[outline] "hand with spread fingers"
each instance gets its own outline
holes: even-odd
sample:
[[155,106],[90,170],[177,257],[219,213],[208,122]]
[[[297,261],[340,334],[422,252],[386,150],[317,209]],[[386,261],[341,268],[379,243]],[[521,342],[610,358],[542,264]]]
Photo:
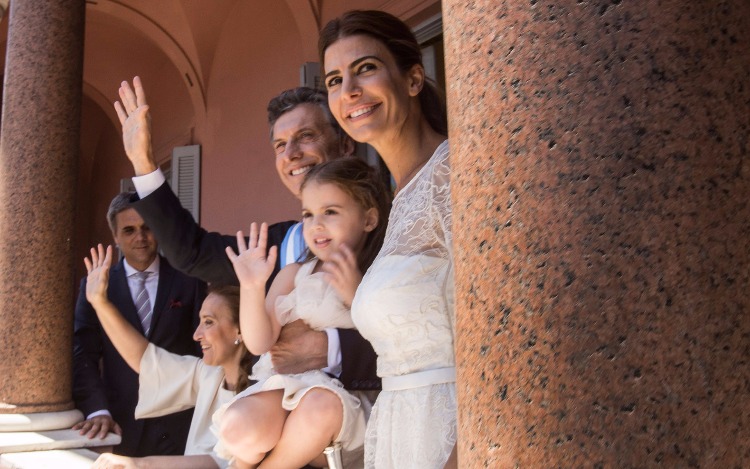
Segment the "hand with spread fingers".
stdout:
[[262,223],[259,231],[257,223],[251,223],[249,241],[245,242],[243,231],[237,233],[238,254],[234,252],[231,247],[226,247],[226,253],[233,265],[237,276],[242,287],[254,287],[265,288],[265,284],[274,269],[277,255],[277,247],[273,245],[267,254],[266,252],[268,233],[268,227],[266,223]]
[[102,244],[99,244],[97,248],[91,248],[91,259],[85,257],[84,261],[87,271],[86,298],[92,306],[96,307],[104,302],[108,301],[107,292],[109,276],[109,270],[112,258],[112,246],[108,246],[105,250]]
[[156,170],[157,166],[153,157],[151,137],[151,119],[144,90],[140,78],[136,76],[133,80],[133,87],[126,81],[122,81],[119,91],[120,101],[113,103],[122,127],[124,149],[133,166],[137,176],[148,174]]
[[74,430],[79,430],[79,434],[85,436],[90,439],[97,437],[100,439],[104,439],[110,431],[118,435],[122,435],[122,431],[119,425],[113,419],[110,415],[99,415],[75,424],[72,428]]

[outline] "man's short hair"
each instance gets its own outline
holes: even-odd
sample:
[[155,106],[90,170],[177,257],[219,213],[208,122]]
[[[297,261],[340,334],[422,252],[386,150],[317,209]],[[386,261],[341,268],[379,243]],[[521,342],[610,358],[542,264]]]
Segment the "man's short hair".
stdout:
[[336,132],[339,137],[348,137],[333,116],[328,105],[327,94],[325,91],[306,87],[298,87],[284,91],[272,99],[269,103],[267,108],[268,114],[268,122],[270,127],[271,137],[273,139],[273,127],[276,121],[284,114],[292,110],[302,104],[311,104],[319,106],[323,111],[327,119]]
[[127,192],[121,192],[112,199],[107,212],[107,220],[110,228],[113,233],[116,233],[117,228],[116,223],[116,216],[123,211],[132,207],[132,201],[134,200],[136,193],[131,191]]

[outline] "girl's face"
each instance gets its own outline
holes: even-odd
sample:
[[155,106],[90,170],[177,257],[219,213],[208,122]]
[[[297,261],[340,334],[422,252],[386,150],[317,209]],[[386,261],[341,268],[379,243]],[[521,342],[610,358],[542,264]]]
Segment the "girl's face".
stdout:
[[364,35],[355,35],[339,39],[328,47],[324,52],[325,73],[325,84],[328,91],[329,106],[334,116],[346,132],[356,141],[372,143],[402,127],[411,111],[412,99],[421,89],[423,77],[423,68],[417,65],[405,74],[398,67],[391,53],[380,41]]
[[207,365],[223,367],[233,369],[237,367],[241,357],[243,344],[235,345],[234,341],[240,337],[239,327],[234,321],[230,308],[221,296],[214,294],[209,294],[203,302],[200,312],[200,323],[195,332],[193,337],[195,341],[199,342],[203,353],[203,360]]
[[378,217],[376,208],[365,209],[335,184],[312,181],[305,185],[302,191],[303,236],[310,250],[322,261],[327,261],[333,253],[338,251],[341,245],[346,244],[356,255],[361,251],[367,234],[377,226]]

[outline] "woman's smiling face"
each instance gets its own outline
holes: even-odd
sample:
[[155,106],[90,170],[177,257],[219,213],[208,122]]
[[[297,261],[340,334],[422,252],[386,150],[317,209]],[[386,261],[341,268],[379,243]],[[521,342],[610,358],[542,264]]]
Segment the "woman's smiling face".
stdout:
[[207,365],[234,368],[238,366],[241,355],[241,348],[233,343],[240,337],[239,326],[235,323],[229,306],[223,298],[215,294],[209,294],[204,301],[200,311],[200,323],[193,336],[194,340],[200,343],[204,361]]
[[371,143],[402,127],[410,112],[411,98],[417,95],[422,85],[415,86],[411,75],[400,70],[388,48],[379,41],[366,35],[354,35],[339,39],[328,47],[325,52],[325,84],[328,91],[329,106],[334,116],[345,131],[356,141]]

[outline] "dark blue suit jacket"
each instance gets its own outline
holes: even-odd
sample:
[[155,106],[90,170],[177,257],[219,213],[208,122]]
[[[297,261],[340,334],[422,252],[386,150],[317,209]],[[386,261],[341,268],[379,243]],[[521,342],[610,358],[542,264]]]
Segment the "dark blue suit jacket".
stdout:
[[[73,373],[73,396],[77,407],[86,415],[106,408],[123,430],[122,443],[113,449],[115,453],[134,456],[164,454],[183,455],[193,409],[157,418],[134,420],[134,412],[138,399],[139,377],[120,356],[103,330],[94,310],[85,297],[86,277],[82,280],[75,310]],[[199,320],[199,311],[206,292],[206,285],[201,281],[178,272],[162,257],[160,261],[159,282],[148,340],[158,346],[177,354],[198,356],[201,351],[192,337]],[[136,329],[143,332],[128,286],[123,260],[111,268],[108,290],[109,299]]]

